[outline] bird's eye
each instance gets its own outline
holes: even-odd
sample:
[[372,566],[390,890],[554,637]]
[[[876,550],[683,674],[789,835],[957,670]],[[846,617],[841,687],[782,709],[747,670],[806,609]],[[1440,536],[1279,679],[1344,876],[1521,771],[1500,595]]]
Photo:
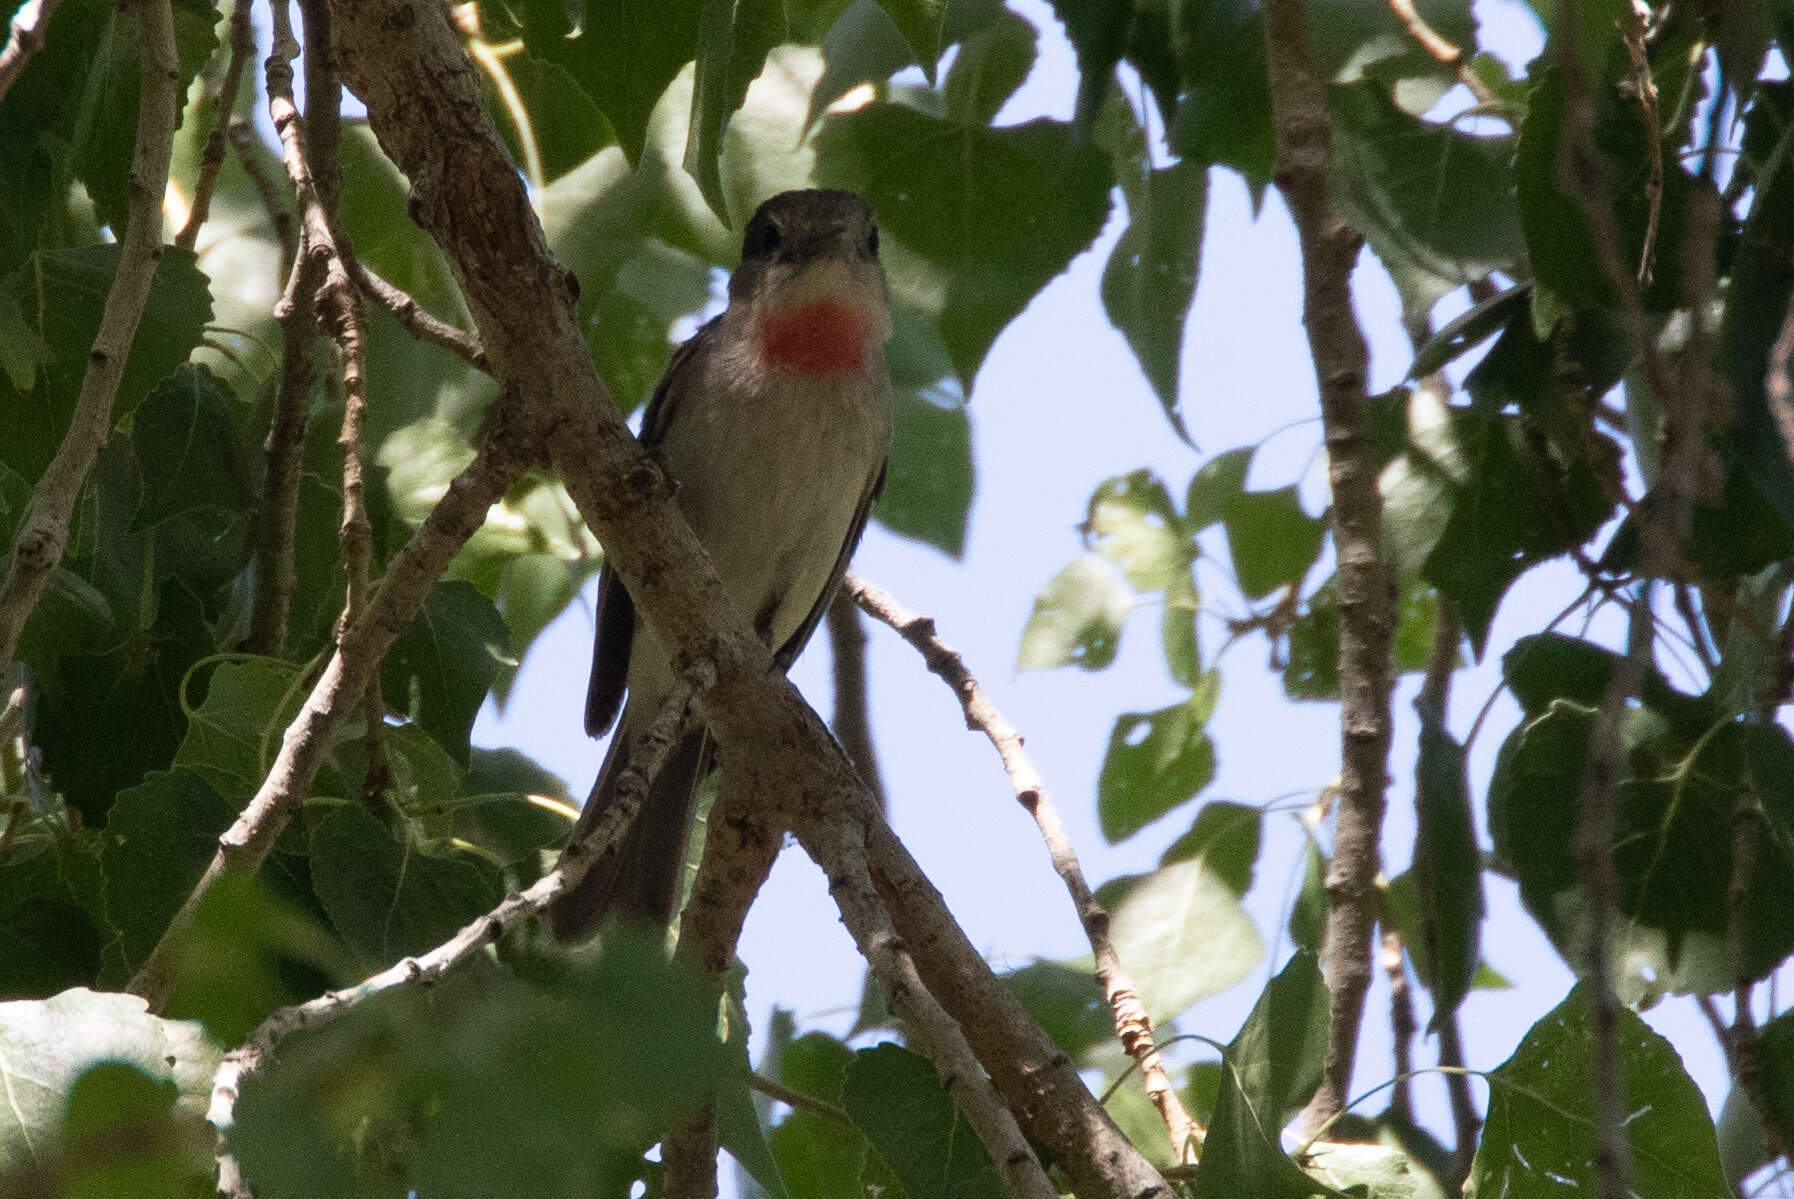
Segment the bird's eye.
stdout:
[[868,233],[866,241],[867,254],[874,259],[878,256],[879,248],[879,232],[875,225]]

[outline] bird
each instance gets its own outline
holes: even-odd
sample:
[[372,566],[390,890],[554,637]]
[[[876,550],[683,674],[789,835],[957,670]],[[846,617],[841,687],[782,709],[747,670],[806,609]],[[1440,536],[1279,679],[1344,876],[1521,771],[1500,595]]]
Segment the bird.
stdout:
[[[675,482],[674,501],[706,550],[725,589],[785,670],[804,647],[839,587],[885,479],[894,415],[883,350],[894,328],[874,211],[850,190],[807,189],[784,192],[762,202],[744,228],[740,264],[730,278],[727,306],[675,352],[643,418],[640,440]],[[595,861],[581,881],[547,907],[546,923],[555,940],[570,944],[587,940],[611,923],[664,929],[676,916],[699,787],[713,768],[714,744],[700,718],[692,717],[651,781],[637,818],[619,846]],[[586,836],[613,804],[636,739],[654,718],[677,680],[668,653],[635,607],[625,582],[606,564],[598,588],[594,653],[585,709],[585,729],[593,738],[617,728],[571,838]]]

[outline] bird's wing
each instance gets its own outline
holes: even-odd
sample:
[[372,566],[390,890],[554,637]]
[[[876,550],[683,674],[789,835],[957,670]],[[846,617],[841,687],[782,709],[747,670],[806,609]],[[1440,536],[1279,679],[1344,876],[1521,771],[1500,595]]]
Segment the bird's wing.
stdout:
[[781,670],[787,670],[808,641],[837,592],[862,535],[871,508],[881,493],[885,482],[888,463],[887,459],[881,462],[862,495],[828,581],[800,626],[775,653],[775,662]]
[[[598,737],[610,728],[620,711],[626,688],[635,623],[633,598],[608,563],[602,569],[597,601],[594,653],[586,703],[585,726],[589,736]],[[715,324],[714,319],[676,350],[645,412],[639,441],[652,454],[662,440],[674,406],[670,398],[670,384],[696,352]]]

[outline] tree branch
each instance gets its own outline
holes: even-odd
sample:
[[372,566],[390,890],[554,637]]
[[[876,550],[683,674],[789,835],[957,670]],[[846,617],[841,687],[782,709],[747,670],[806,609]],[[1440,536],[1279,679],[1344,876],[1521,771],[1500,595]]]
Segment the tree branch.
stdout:
[[[596,372],[573,316],[568,278],[549,258],[539,222],[487,112],[481,81],[440,7],[424,0],[368,0],[335,8],[336,49],[343,76],[361,97],[381,146],[410,181],[412,216],[443,246],[505,396],[527,406],[536,440],[552,454],[577,505],[637,604],[681,669],[699,661],[715,664],[717,683],[703,703],[703,716],[724,750],[778,773],[783,789],[807,802],[870,803],[842,754],[740,615],[675,506],[664,474],[629,433]],[[1017,1037],[981,1042],[968,1025],[967,1035],[1001,1085],[1024,1126],[1090,1193],[1167,1194],[1162,1181],[1108,1121],[1071,1066],[998,984],[935,897],[913,913],[893,913],[926,977],[938,970],[990,989],[983,1006],[1022,1026],[1028,1050],[1008,1053]],[[937,920],[949,928],[927,929],[934,966],[924,961],[904,921],[921,928]],[[928,886],[903,853],[902,882]],[[879,846],[872,856],[882,863],[895,855]],[[976,1012],[952,1011],[964,1025]]]
[[836,737],[882,811],[887,806],[871,731],[866,656],[868,640],[853,598],[844,587],[832,601],[826,616],[831,650],[834,698],[834,710],[831,725]]
[[27,0],[16,12],[9,23],[9,35],[4,47],[0,47],[0,99],[4,98],[12,85],[23,72],[30,58],[43,44],[46,32],[60,0]]
[[147,999],[152,1010],[159,1010],[168,998],[181,941],[205,898],[223,875],[251,873],[259,867],[296,811],[328,750],[331,732],[365,695],[367,681],[394,640],[416,614],[437,578],[524,468],[535,461],[534,447],[542,444],[534,431],[502,420],[503,415],[472,463],[451,482],[448,490],[404,548],[392,560],[382,584],[361,618],[341,635],[336,648],[302,708],[284,734],[281,748],[264,782],[235,823],[219,839],[219,847],[206,870],[126,989]]
[[[139,115],[130,175],[126,218],[115,272],[90,352],[70,427],[37,484],[14,539],[0,591],[0,668],[12,662],[22,630],[66,548],[70,518],[88,473],[110,432],[114,401],[163,250],[161,236],[162,207],[179,108],[179,69],[170,0],[136,0],[140,60]],[[21,29],[15,17],[14,38]]]
[[1323,1083],[1303,1116],[1306,1127],[1316,1128],[1344,1110],[1349,1094],[1366,992],[1370,983],[1377,900],[1375,890],[1390,745],[1390,659],[1395,617],[1395,591],[1381,548],[1381,507],[1366,386],[1367,350],[1352,307],[1351,276],[1363,238],[1339,214],[1331,194],[1330,124],[1322,80],[1313,59],[1304,0],[1265,0],[1265,40],[1277,146],[1275,178],[1297,229],[1303,262],[1304,320],[1317,381],[1329,468],[1341,614],[1340,647],[1342,761],[1334,843],[1326,878],[1329,909],[1320,955],[1329,986],[1331,1023]]
[[958,653],[938,638],[933,620],[905,609],[896,599],[856,574],[847,575],[843,591],[873,617],[891,627],[922,654],[928,668],[958,695],[968,729],[982,732],[998,753],[1020,804],[1034,817],[1055,869],[1071,897],[1095,959],[1097,981],[1110,1008],[1117,1036],[1128,1055],[1139,1065],[1146,1092],[1166,1125],[1174,1157],[1183,1162],[1194,1161],[1205,1134],[1184,1108],[1155,1045],[1152,1023],[1109,938],[1109,914],[1096,900],[1043,781],[1024,748],[1022,735],[996,710]]
[[362,294],[390,312],[412,337],[448,351],[482,372],[490,373],[490,367],[476,335],[462,330],[427,311],[408,293],[381,277],[351,256],[348,265]]
[[[263,1071],[275,1046],[294,1033],[330,1023],[376,995],[403,985],[427,986],[448,973],[579,883],[591,866],[620,841],[633,822],[647,793],[648,781],[660,768],[688,717],[693,702],[713,681],[702,667],[687,672],[668,695],[658,713],[633,746],[631,762],[619,780],[614,802],[587,837],[563,853],[555,867],[523,892],[509,894],[495,909],[464,926],[452,937],[426,953],[405,958],[350,988],[328,992],[307,1002],[277,1009],[258,1025],[242,1045],[227,1054],[215,1073],[208,1121],[227,1139],[241,1085]],[[220,1190],[233,1195],[248,1193],[228,1152],[220,1154]]]
[[185,249],[193,249],[200,231],[209,217],[211,201],[220,178],[227,151],[227,130],[235,113],[241,83],[247,64],[254,56],[256,48],[251,13],[251,0],[238,0],[233,7],[228,29],[229,56],[225,74],[215,101],[216,121],[206,140],[187,219],[175,240],[176,245]]

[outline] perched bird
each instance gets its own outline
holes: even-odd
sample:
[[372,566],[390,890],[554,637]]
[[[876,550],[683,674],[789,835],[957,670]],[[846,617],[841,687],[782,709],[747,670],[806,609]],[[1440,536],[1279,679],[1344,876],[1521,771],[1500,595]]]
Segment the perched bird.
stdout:
[[[745,227],[741,263],[730,281],[728,306],[676,352],[645,414],[640,439],[676,482],[675,502],[707,551],[724,586],[785,670],[800,652],[836,592],[883,482],[892,433],[892,409],[883,353],[893,326],[874,213],[858,195],[837,189],[783,192],[762,204]],[[681,735],[650,787],[638,819],[620,847],[595,863],[580,884],[547,909],[548,928],[563,943],[585,939],[610,918],[664,928],[676,912],[698,788],[712,767],[712,743],[700,721]],[[616,574],[606,565],[599,584],[595,651],[585,714],[587,733],[598,737],[623,715],[573,836],[583,837],[610,806],[638,735],[653,719],[675,681],[669,657]]]

